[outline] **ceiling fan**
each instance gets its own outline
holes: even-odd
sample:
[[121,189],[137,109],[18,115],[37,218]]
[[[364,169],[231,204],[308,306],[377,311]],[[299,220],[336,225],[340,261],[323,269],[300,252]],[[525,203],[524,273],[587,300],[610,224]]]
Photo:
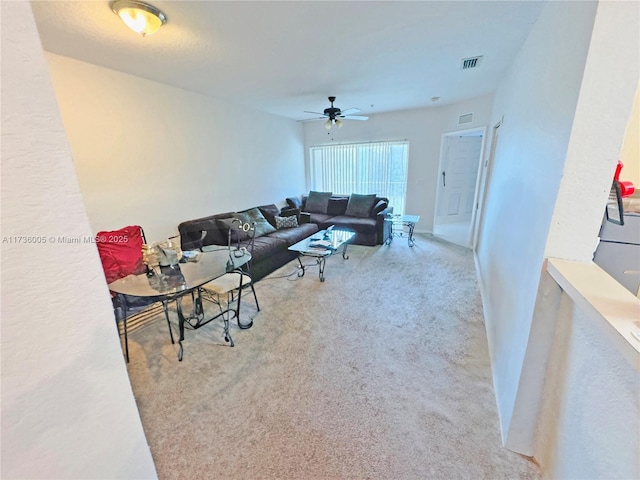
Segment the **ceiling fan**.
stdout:
[[327,129],[331,129],[334,124],[339,128],[342,126],[342,120],[362,120],[360,121],[368,120],[368,116],[352,115],[361,111],[356,108],[352,108],[342,111],[340,108],[334,107],[335,96],[329,96],[328,99],[332,105],[328,108],[324,109],[324,113],[308,111],[304,111],[306,113],[322,115],[316,119],[309,119],[314,120],[327,119],[325,126]]

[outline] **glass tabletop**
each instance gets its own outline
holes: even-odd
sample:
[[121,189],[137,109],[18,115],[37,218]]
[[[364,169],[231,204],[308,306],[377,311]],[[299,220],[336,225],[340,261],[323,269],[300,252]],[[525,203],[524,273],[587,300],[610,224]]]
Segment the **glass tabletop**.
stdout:
[[317,255],[329,255],[346,243],[350,241],[355,235],[354,231],[339,229],[333,229],[327,235],[327,230],[322,230],[296,243],[287,249],[304,254]]
[[410,215],[394,214],[390,214],[384,219],[391,221],[395,223],[411,223],[416,224],[420,219],[420,215]]
[[189,291],[244,265],[250,261],[251,255],[245,250],[229,249],[225,247],[219,247],[213,251],[201,252],[197,257],[197,261],[190,261],[171,267],[156,268],[154,275],[150,276],[145,274],[135,275],[130,275],[112,282],[108,286],[112,292],[129,295],[143,297],[178,294],[185,291]]

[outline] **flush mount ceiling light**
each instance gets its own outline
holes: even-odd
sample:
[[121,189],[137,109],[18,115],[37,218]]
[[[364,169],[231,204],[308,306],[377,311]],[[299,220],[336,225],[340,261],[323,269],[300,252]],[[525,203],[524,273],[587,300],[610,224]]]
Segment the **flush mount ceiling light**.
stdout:
[[144,2],[135,0],[116,0],[111,5],[113,12],[116,13],[129,28],[143,36],[154,34],[166,21],[166,15],[158,9]]

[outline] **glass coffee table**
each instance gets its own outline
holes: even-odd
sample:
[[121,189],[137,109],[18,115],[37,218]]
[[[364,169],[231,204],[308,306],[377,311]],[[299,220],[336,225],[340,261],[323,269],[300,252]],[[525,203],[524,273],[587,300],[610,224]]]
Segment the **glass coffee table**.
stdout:
[[314,257],[319,268],[319,280],[324,283],[324,272],[326,259],[341,249],[343,259],[348,259],[347,251],[348,243],[355,237],[355,232],[342,229],[328,228],[330,229],[320,231],[287,248],[290,250],[298,253],[298,259],[300,266],[299,277],[304,276],[306,267],[302,261],[302,257]]
[[404,236],[403,227],[408,227],[407,238],[409,247],[413,247],[416,244],[413,236],[415,225],[420,219],[419,215],[388,214],[384,220],[389,226],[390,230],[390,234],[385,243],[390,246],[394,236]]

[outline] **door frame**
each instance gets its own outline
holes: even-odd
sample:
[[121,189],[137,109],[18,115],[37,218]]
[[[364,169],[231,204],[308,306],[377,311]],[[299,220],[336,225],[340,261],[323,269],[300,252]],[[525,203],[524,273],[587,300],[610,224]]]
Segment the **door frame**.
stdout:
[[471,245],[472,251],[476,252],[482,229],[484,217],[484,208],[486,203],[488,183],[491,176],[499,135],[499,131],[504,119],[502,117],[492,128],[491,142],[489,146],[489,153],[486,160],[482,163],[482,167],[479,171],[478,187],[476,191],[477,196],[476,207],[472,219],[472,238]]
[[[436,177],[436,195],[433,222],[434,233],[438,224],[437,220],[440,203],[442,200],[442,190],[441,179],[445,157],[445,145],[448,137],[463,136],[476,133],[482,135],[482,140],[478,162],[478,169],[476,179],[476,183],[474,195],[473,205],[477,207],[479,195],[480,185],[484,155],[484,151],[486,146],[486,136],[487,126],[482,126],[463,130],[459,130],[448,132],[442,134],[438,167],[438,174]],[[475,221],[477,208],[472,208],[472,216],[470,220],[469,231],[469,243],[468,248],[473,248],[472,240],[475,241]]]

